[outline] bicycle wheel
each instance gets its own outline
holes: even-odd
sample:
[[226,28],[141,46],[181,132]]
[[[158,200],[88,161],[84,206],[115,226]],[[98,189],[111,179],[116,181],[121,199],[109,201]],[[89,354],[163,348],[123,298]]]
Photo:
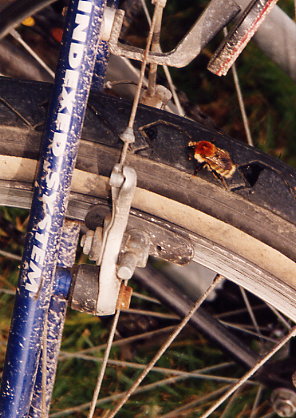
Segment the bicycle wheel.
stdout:
[[[295,311],[295,302],[293,296],[293,276],[291,283],[281,280],[281,269],[276,277],[273,269],[278,268],[280,259],[287,260],[286,269],[293,268],[293,246],[284,246],[280,239],[273,239],[277,227],[282,234],[293,233],[293,203],[288,205],[295,178],[292,170],[253,149],[236,142],[220,133],[205,128],[198,124],[143,106],[138,114],[137,129],[138,138],[129,161],[138,171],[139,183],[131,219],[138,227],[151,231],[156,226],[164,231],[161,241],[155,242],[154,255],[173,261],[186,262],[194,252],[194,259],[244,286],[271,303],[292,318]],[[50,86],[41,83],[19,82],[2,78],[1,89],[1,204],[30,208],[32,186],[40,142],[40,138],[47,99],[50,93]],[[118,136],[127,120],[130,104],[120,99],[100,95],[91,97],[77,165],[69,208],[69,217],[83,220],[88,212],[89,227],[93,221],[92,206],[100,204],[102,215],[108,208],[108,176],[119,155],[120,142]],[[196,138],[214,141],[222,148],[228,150],[238,166],[236,176],[227,181],[230,191],[209,172],[203,171],[194,176],[195,166],[188,158],[188,132]],[[282,184],[274,192],[287,202],[288,210],[272,196],[266,195],[265,187],[270,177],[264,176],[265,185],[261,184],[260,173],[265,171]],[[255,253],[250,253],[248,246],[242,243],[243,239],[251,240],[248,245],[259,242],[260,259],[255,259]],[[270,257],[277,263],[266,270],[266,248],[270,249]],[[118,109],[118,118],[114,126],[114,109]],[[171,150],[167,150],[167,138],[170,138]],[[169,250],[173,239],[176,243],[173,251]],[[241,212],[246,213],[246,219],[241,219]],[[273,192],[274,183],[268,192]],[[170,234],[172,239],[163,239]],[[177,162],[174,155],[180,155]],[[276,262],[274,254],[279,254]],[[227,235],[226,240],[220,241]]]
[[[292,319],[296,320],[295,287],[295,192],[296,180],[294,171],[280,162],[258,151],[197,123],[143,106],[140,110],[137,119],[137,140],[128,161],[138,172],[138,186],[133,205],[132,217],[139,220],[144,229],[155,223],[180,237],[180,245],[183,249],[183,259],[192,252],[195,260],[241,285],[277,308]],[[50,92],[50,86],[40,83],[22,82],[3,79],[0,86],[1,124],[1,204],[22,207],[29,207],[40,137],[40,131],[45,113],[44,105]],[[74,178],[68,216],[78,219],[83,219],[92,205],[106,201],[108,197],[107,177],[118,158],[120,145],[119,135],[127,120],[130,104],[123,100],[101,94],[91,97]],[[208,171],[204,170],[195,175],[195,163],[188,159],[188,135],[197,140],[215,142],[219,148],[229,152],[237,168],[233,176],[227,180],[229,190]],[[166,258],[167,248],[155,244],[154,255]],[[180,248],[176,260],[182,261],[182,252]]]

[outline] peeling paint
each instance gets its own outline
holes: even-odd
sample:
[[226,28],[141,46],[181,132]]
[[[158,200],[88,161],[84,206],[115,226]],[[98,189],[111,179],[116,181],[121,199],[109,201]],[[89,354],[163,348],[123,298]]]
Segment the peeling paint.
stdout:
[[[46,128],[38,177],[36,181],[25,249],[20,275],[12,325],[3,375],[0,402],[0,409],[3,417],[20,416],[28,416],[34,383],[37,370],[45,317],[50,303],[61,307],[48,317],[54,324],[61,323],[64,302],[58,297],[51,297],[52,283],[57,261],[57,252],[70,190],[72,174],[77,154],[79,138],[81,132],[96,54],[96,47],[98,43],[101,19],[101,7],[105,5],[105,0],[74,0],[69,9],[68,25],[63,42],[62,54],[59,62],[50,110],[50,116]],[[60,341],[50,329],[47,339],[53,338],[54,345]],[[48,380],[53,382],[54,366],[50,366],[53,371]],[[47,357],[51,358],[55,348]],[[34,411],[31,416],[37,416]],[[73,40],[71,35],[74,31]],[[36,389],[36,393],[41,391]]]

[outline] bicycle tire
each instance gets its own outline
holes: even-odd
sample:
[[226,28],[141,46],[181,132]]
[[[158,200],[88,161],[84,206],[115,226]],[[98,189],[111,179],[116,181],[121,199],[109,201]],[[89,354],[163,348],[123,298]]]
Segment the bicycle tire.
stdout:
[[[135,168],[138,174],[138,187],[133,204],[132,217],[138,219],[143,228],[155,224],[182,237],[182,245],[186,242],[194,248],[194,260],[214,270],[247,289],[275,307],[292,319],[296,321],[295,278],[295,240],[296,236],[295,207],[296,172],[281,162],[219,132],[192,121],[142,105],[138,111],[135,128],[136,140],[126,162]],[[51,86],[44,83],[18,81],[2,78],[0,84],[0,197],[0,204],[5,205],[29,208],[42,131]],[[108,177],[114,164],[118,161],[121,144],[119,137],[127,122],[131,105],[127,100],[96,93],[90,97],[78,158],[72,184],[72,191],[67,216],[78,219],[84,219],[89,209],[97,203],[108,200]],[[220,148],[228,151],[237,168],[233,177],[227,180],[229,191],[210,171],[202,170],[195,174],[196,167],[193,160],[189,160],[187,146],[190,136],[196,140],[205,140],[213,142]],[[159,244],[155,249],[155,255],[162,257],[163,248]],[[156,122],[153,126],[143,130],[143,126]]]
[[1,26],[0,35],[0,39],[4,38],[11,30],[19,24],[27,17],[34,14],[53,3],[55,0],[39,0],[33,3],[29,0],[20,0],[22,1],[17,1],[10,4],[1,11],[0,22]]

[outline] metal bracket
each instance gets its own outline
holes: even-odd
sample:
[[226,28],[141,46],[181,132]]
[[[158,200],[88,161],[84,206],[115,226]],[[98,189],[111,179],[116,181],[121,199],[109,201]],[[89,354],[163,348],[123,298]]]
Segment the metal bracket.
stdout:
[[103,240],[101,254],[97,263],[100,267],[99,282],[99,289],[96,310],[97,315],[109,315],[114,314],[120,289],[120,280],[117,276],[117,263],[123,237],[127,224],[132,201],[136,186],[137,176],[135,171],[132,167],[123,166],[121,171],[121,166],[117,163],[113,169],[110,179],[110,183],[112,195],[112,214],[111,219],[106,220],[103,232]]
[[253,0],[242,14],[225,39],[219,47],[212,58],[208,66],[208,70],[219,76],[226,75],[228,71],[247,44],[267,15],[271,11],[272,7],[276,4],[277,0]]
[[[165,53],[159,52],[149,52],[147,59],[147,63],[153,63],[161,65],[166,65],[176,67],[183,67],[189,64],[200,52],[203,47],[226,25],[239,13],[240,7],[232,0],[223,0],[223,13],[221,13],[221,0],[212,0],[208,6],[190,30],[184,37],[174,50]],[[124,17],[124,11],[120,9],[116,11],[112,29],[109,41],[110,51],[115,55],[123,56],[134,60],[143,61],[144,50],[142,49],[120,43],[119,39]]]
[[286,388],[282,387],[284,388],[278,388],[273,391],[271,395],[271,401],[274,411],[281,417],[293,417],[296,411],[296,394],[293,390]]
[[[180,265],[184,265],[189,263],[193,259],[194,253],[193,247],[189,236],[186,232],[180,233],[180,231],[175,229],[175,226],[154,216],[139,212],[134,208],[132,208],[130,214],[123,244],[123,252],[127,250],[125,243],[129,241],[129,235],[134,235],[134,231],[141,231],[143,235],[149,235],[149,255],[159,258],[166,261]],[[106,216],[111,212],[105,201],[101,203],[92,207],[87,214],[85,218],[85,224],[89,229],[86,234],[81,243],[83,247],[83,252],[88,255],[91,260],[96,261],[100,246],[101,227]],[[142,244],[143,253],[144,255],[144,249]]]

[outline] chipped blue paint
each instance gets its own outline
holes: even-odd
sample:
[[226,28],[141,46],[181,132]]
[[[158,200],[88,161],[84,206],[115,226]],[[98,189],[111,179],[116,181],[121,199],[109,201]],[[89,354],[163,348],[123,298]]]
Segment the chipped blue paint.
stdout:
[[[100,91],[103,89],[105,80],[108,62],[110,54],[108,42],[100,40],[98,47],[98,51],[94,71],[92,82],[92,88]],[[119,0],[107,0],[107,7],[118,8]]]
[[72,277],[69,269],[57,267],[59,268],[56,269],[55,280],[53,284],[53,294],[66,300],[69,298],[69,292],[70,290]]
[[92,88],[99,91],[103,90],[107,68],[108,59],[110,54],[109,49],[108,43],[105,41],[100,41],[98,48],[98,53],[94,71],[92,83]]
[[59,245],[62,226],[67,205],[72,175],[77,153],[79,140],[94,66],[101,22],[102,11],[105,4],[105,0],[73,0],[69,8],[66,28],[63,41],[60,60],[58,65],[48,121],[45,133],[39,171],[35,187],[26,243],[17,290],[15,305],[3,374],[0,396],[0,405],[1,417],[6,418],[24,417],[28,415],[39,359],[44,322],[51,298],[52,282],[55,272],[57,260],[57,249]]
[[[58,254],[58,260],[57,267],[53,284],[53,290],[47,316],[46,360],[46,379],[43,378],[43,360],[42,351],[40,358],[33,394],[29,416],[31,418],[41,418],[41,411],[44,406],[45,410],[43,415],[48,416],[51,398],[55,377],[64,324],[66,314],[67,304],[71,283],[71,274],[69,269],[73,266],[75,262],[76,252],[79,235],[80,223],[75,221],[65,220],[62,231]],[[43,386],[44,384],[43,380],[45,380],[46,386],[44,390]]]

